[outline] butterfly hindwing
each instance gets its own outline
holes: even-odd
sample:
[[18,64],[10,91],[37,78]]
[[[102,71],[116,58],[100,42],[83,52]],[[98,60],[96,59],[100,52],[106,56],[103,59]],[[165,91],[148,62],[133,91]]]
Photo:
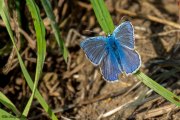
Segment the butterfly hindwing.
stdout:
[[105,54],[106,38],[102,36],[98,36],[100,37],[92,37],[88,38],[80,43],[81,48],[83,49],[88,59],[95,65],[99,65]]
[[134,49],[134,30],[132,24],[128,21],[126,21],[122,23],[114,30],[113,35],[115,38],[115,39],[119,41],[122,46],[125,46],[131,49]]
[[121,64],[123,71],[127,72],[125,73],[127,74],[131,74],[136,72],[139,68],[141,64],[141,61],[140,56],[136,51],[123,46],[121,46],[117,49],[119,49],[118,52],[121,59],[120,59],[119,63]]
[[115,55],[111,50],[107,49],[106,48],[106,53],[103,59],[100,64],[100,69],[105,80],[110,81],[114,81],[118,80],[118,76],[121,72],[121,70],[118,62]]

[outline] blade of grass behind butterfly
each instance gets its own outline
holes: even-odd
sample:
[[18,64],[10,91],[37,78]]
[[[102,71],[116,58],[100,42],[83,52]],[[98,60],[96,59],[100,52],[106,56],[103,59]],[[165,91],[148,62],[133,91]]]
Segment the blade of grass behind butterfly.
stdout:
[[0,109],[0,120],[21,120],[19,119],[23,120],[22,119],[12,115],[11,114],[7,112],[2,109]]
[[[20,65],[22,71],[26,81],[28,84],[28,85],[33,92],[33,82],[26,68],[25,67],[25,66],[20,55],[16,46],[15,41],[14,39],[12,30],[10,24],[10,20],[9,15],[7,9],[3,0],[1,1],[0,2],[0,14],[6,26],[6,28],[9,34],[14,47],[16,51],[17,55]],[[36,96],[39,102],[44,109],[48,114],[50,118],[54,120],[58,120],[57,118],[48,105],[39,92],[38,89],[35,92],[35,96]]]
[[53,30],[56,40],[60,48],[64,58],[65,62],[67,62],[68,52],[67,48],[65,46],[62,37],[61,39],[60,31],[58,27],[57,22],[55,20],[55,16],[54,16],[52,8],[50,3],[49,0],[41,0],[41,2],[45,11],[47,15],[50,20],[51,26]]
[[[109,13],[107,9],[103,0],[91,0],[91,3],[93,7],[93,9],[98,20],[98,21],[102,28],[106,33],[107,34],[112,33],[114,29],[113,23]],[[169,101],[173,103],[178,106],[180,106],[180,101],[179,97],[174,94],[163,87],[157,83],[153,80],[151,79],[143,73],[139,71],[138,70],[137,74],[133,74],[146,85],[159,94]],[[106,16],[108,20],[104,20],[107,19],[103,16],[107,15]],[[105,12],[107,13],[104,13]]]
[[22,114],[26,117],[30,109],[30,107],[32,103],[33,99],[38,83],[39,79],[40,79],[40,75],[41,75],[44,63],[46,50],[45,32],[45,28],[41,18],[40,16],[40,12],[38,8],[38,7],[34,1],[35,0],[26,0],[27,4],[28,7],[32,16],[34,23],[35,30],[36,32],[37,48],[37,60],[36,69],[35,80],[33,88],[32,94]]
[[114,30],[114,25],[110,15],[106,6],[105,5],[104,1],[102,0],[90,0],[94,11],[97,19],[100,25],[103,30],[107,35],[112,33]]
[[[6,106],[7,107],[13,110],[13,111],[16,115],[20,115],[20,113],[13,103],[2,93],[0,91],[0,102]],[[9,31],[13,30],[9,27],[8,28],[8,23],[10,26],[9,22],[9,19],[7,19],[7,15],[8,17],[7,13],[8,15],[7,10],[5,7],[5,5],[4,1],[0,1],[0,14],[5,23],[7,23],[6,25],[7,29],[11,30]]]
[[10,109],[18,116],[22,115],[21,114],[14,104],[0,91],[0,102],[5,106]]

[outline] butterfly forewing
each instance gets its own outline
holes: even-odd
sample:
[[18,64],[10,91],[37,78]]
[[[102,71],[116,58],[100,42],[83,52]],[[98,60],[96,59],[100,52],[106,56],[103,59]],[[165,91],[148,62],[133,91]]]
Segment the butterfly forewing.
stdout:
[[86,55],[91,62],[95,65],[99,65],[105,54],[106,38],[101,36],[97,37],[92,37],[88,38],[80,43],[81,48],[83,49]]
[[129,21],[126,21],[121,24],[114,30],[113,35],[115,38],[115,39],[119,41],[122,46],[125,46],[131,49],[134,49],[134,31],[133,27]]

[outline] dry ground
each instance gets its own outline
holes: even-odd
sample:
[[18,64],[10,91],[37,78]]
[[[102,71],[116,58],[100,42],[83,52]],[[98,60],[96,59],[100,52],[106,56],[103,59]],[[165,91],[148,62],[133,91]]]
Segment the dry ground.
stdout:
[[[94,67],[86,58],[82,50],[80,49],[79,44],[85,37],[92,36],[103,35],[102,31],[99,25],[89,2],[84,0],[61,0],[57,1],[52,0],[51,2],[58,21],[62,36],[69,51],[69,59],[67,64],[65,63],[56,43],[54,39],[53,32],[42,8],[41,13],[46,27],[47,49],[47,55],[42,78],[39,83],[39,90],[47,102],[56,113],[59,119],[66,120],[70,119],[79,120],[95,120],[99,119],[106,120],[136,119],[159,120],[176,120],[180,119],[180,109],[176,107],[158,95],[141,83],[139,81],[135,76],[122,76],[122,78],[119,82],[113,83],[109,83],[103,80],[98,67]],[[122,20],[127,19],[131,21],[134,26],[135,34],[136,50],[140,53],[142,61],[142,67],[139,69],[161,84],[178,95],[180,94],[180,41],[179,43],[180,35],[179,9],[177,0],[106,0],[106,3],[113,19],[114,25],[119,25]],[[0,54],[0,80],[0,90],[7,95],[21,111],[24,107],[31,94],[31,92],[24,79],[15,55],[12,62],[8,62],[9,56],[12,51],[9,49],[6,53]],[[35,50],[31,47],[31,43],[25,40],[25,44],[21,45],[21,52],[23,52],[23,58],[30,73],[34,77],[36,55]],[[28,117],[30,120],[48,119],[38,102],[35,99]],[[0,36],[2,43],[0,47],[7,45],[10,41],[4,27],[1,24],[0,29]],[[34,32],[31,25],[32,21],[28,15],[24,14],[25,19],[24,26],[27,21],[30,23],[27,32],[34,41],[35,37],[32,33]],[[28,8],[21,8],[26,12]]]

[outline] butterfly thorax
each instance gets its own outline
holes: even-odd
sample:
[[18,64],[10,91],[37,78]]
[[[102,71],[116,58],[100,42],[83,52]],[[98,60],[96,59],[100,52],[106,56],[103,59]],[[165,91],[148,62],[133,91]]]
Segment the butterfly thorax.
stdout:
[[110,49],[115,52],[115,50],[116,52],[118,48],[117,44],[118,45],[117,41],[116,41],[114,36],[113,35],[109,35],[107,38],[107,40],[109,47],[108,45],[109,49]]

